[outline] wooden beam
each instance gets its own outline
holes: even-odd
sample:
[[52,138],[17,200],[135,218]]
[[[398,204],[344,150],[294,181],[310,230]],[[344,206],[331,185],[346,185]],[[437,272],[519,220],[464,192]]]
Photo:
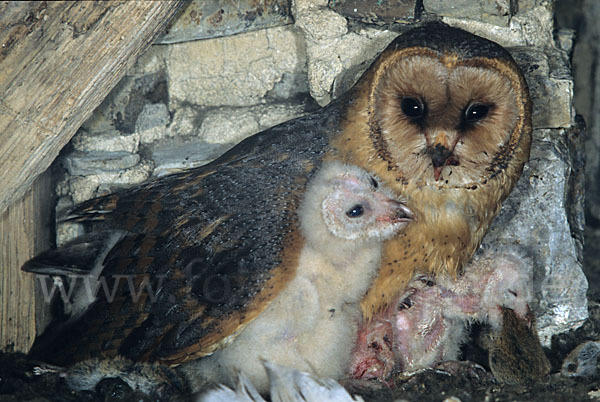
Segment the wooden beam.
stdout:
[[137,58],[163,30],[168,21],[174,16],[183,1],[82,1],[0,2],[0,215],[12,203],[22,197],[38,175],[45,171],[81,125],[107,95]]
[[[41,174],[22,199],[12,204],[0,217],[0,350],[12,350],[24,352],[28,351],[36,335],[36,310],[45,306],[36,305],[35,276],[19,270],[23,263],[38,253],[48,248],[50,244],[50,237],[53,205],[51,201],[52,187],[49,173]],[[42,303],[42,299],[37,302]]]

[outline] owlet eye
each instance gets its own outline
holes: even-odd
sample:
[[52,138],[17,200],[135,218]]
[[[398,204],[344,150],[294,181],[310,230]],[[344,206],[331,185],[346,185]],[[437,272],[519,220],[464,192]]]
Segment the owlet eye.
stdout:
[[370,177],[372,186],[374,186],[372,187],[376,189],[378,188],[378,184],[377,180],[376,180],[372,177]]
[[408,117],[413,120],[417,120],[423,118],[426,112],[426,107],[420,99],[411,97],[403,97],[401,103],[401,108],[404,114]]
[[464,118],[466,123],[474,123],[478,121],[487,116],[489,112],[490,106],[485,104],[479,103],[473,103],[467,107]]
[[362,216],[364,212],[364,208],[359,204],[358,204],[354,206],[346,212],[346,215],[351,218],[354,218]]

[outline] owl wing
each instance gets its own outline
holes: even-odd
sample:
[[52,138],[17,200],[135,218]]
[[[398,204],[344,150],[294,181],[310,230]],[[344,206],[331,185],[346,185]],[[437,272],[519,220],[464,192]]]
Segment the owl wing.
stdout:
[[[94,356],[113,356],[119,354],[138,360],[159,361],[169,364],[176,364],[208,354],[231,341],[243,327],[260,313],[293,276],[302,242],[298,230],[296,210],[308,180],[320,164],[329,147],[329,138],[339,130],[338,108],[333,106],[280,125],[245,140],[210,164],[158,179],[140,186],[88,201],[75,208],[67,219],[93,226],[95,231],[60,249],[48,251],[29,261],[23,268],[28,271],[69,275],[93,269],[89,265],[102,267],[98,282],[89,288],[98,291],[98,297],[84,312],[65,323],[51,327],[37,339],[31,352],[32,357],[63,365]],[[115,243],[106,247],[105,238],[109,238]]]

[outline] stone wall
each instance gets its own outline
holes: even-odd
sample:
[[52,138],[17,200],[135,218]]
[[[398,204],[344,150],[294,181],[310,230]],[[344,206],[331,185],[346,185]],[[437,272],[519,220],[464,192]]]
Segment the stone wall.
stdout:
[[[581,270],[583,230],[583,134],[575,119],[570,61],[572,31],[562,31],[555,37],[553,33],[553,2],[546,0],[470,0],[450,2],[437,0],[360,1],[356,0],[298,0],[291,3],[280,1],[264,2],[272,8],[258,12],[270,22],[264,28],[251,24],[246,32],[226,10],[216,7],[214,16],[229,16],[226,23],[235,27],[236,34],[227,36],[228,29],[215,30],[215,18],[193,18],[194,10],[184,12],[168,34],[170,44],[156,44],[139,61],[83,126],[59,161],[66,171],[56,190],[59,197],[57,216],[70,205],[152,177],[207,163],[245,137],[324,105],[350,88],[379,52],[412,22],[440,18],[447,23],[491,39],[507,47],[524,70],[534,101],[534,142],[531,159],[515,191],[509,198],[484,243],[486,248],[500,243],[520,248],[535,258],[538,327],[544,343],[548,345],[550,335],[578,326],[587,317],[586,280]],[[81,231],[75,224],[61,224],[57,231],[57,243],[62,244]],[[192,2],[192,7],[210,7],[218,2]],[[209,36],[212,28],[218,37],[199,40],[192,39]]]
[[584,268],[590,283],[589,298],[597,301],[600,295],[600,183],[598,179],[600,172],[600,70],[598,59],[600,55],[600,26],[597,21],[600,16],[600,2],[593,0],[558,0],[556,6],[556,17],[557,27],[563,31],[574,32],[576,37],[572,56],[575,94],[574,101],[576,109],[585,119],[587,127],[587,134],[585,142],[586,164],[586,227],[585,234],[586,244],[584,258]]

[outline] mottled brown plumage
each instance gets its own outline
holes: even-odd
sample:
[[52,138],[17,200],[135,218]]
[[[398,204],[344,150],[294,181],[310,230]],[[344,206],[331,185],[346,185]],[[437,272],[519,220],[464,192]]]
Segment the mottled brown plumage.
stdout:
[[417,212],[417,222],[387,243],[379,276],[363,301],[363,311],[368,318],[385,308],[403,289],[415,271],[456,276],[475,251],[487,229],[516,182],[529,155],[531,136],[531,105],[526,83],[520,71],[508,53],[498,45],[465,32],[434,23],[409,32],[395,40],[382,54],[361,79],[353,91],[354,100],[345,117],[342,135],[334,137],[332,157],[369,169],[400,194],[408,197],[408,206]]
[[[375,173],[390,188],[408,198],[408,207],[416,213],[416,222],[386,244],[381,272],[361,305],[367,317],[380,310],[400,293],[415,271],[456,274],[469,259],[515,183],[528,156],[531,130],[530,105],[526,84],[510,55],[497,44],[440,23],[429,23],[403,34],[390,44],[348,94],[324,108],[250,137],[209,165],[162,178],[76,206],[67,219],[85,223],[94,232],[60,249],[48,251],[28,262],[23,269],[41,274],[66,276],[90,271],[117,292],[112,298],[101,297],[80,314],[51,326],[36,342],[31,355],[61,365],[96,356],[124,355],[134,360],[157,361],[173,365],[204,356],[226,345],[280,293],[294,276],[302,243],[296,211],[309,180],[325,159],[339,160]],[[430,111],[424,118],[408,121],[402,115],[402,99],[414,98]],[[481,103],[489,106],[489,114],[476,122],[463,122],[467,108]],[[153,290],[132,298],[128,285],[150,284]]]
[[[62,365],[92,357],[123,355],[134,360],[153,361],[174,365],[210,354],[228,342],[249,322],[256,317],[293,277],[303,240],[299,234],[296,210],[308,180],[319,165],[327,145],[327,132],[335,132],[336,113],[312,115],[257,135],[243,142],[210,165],[169,176],[111,195],[88,201],[75,208],[67,218],[89,225],[95,231],[57,250],[47,251],[26,264],[23,269],[36,273],[68,276],[94,270],[98,264],[110,298],[100,286],[99,298],[80,316],[72,317],[65,323],[56,323],[37,339],[31,352],[32,357]],[[116,236],[117,240],[104,258],[102,251],[108,239]],[[101,261],[93,262],[91,255],[102,255]],[[305,129],[310,121],[315,130]]]

